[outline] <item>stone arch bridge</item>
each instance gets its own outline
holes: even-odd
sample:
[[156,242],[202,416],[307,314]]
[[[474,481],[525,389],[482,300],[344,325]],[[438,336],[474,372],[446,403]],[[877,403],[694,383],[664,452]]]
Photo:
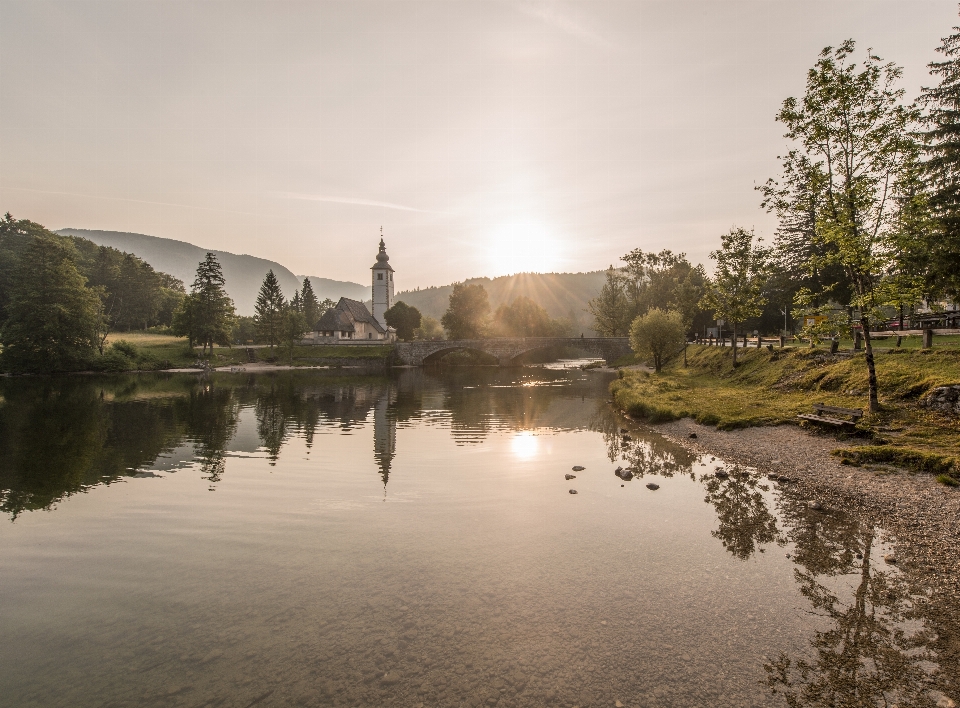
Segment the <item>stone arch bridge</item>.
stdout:
[[445,355],[456,351],[469,350],[480,351],[497,357],[501,366],[515,366],[517,357],[535,350],[561,346],[574,347],[611,362],[631,352],[628,338],[531,338],[503,338],[464,340],[417,341],[396,343],[394,353],[397,363],[414,366],[422,366],[438,362]]

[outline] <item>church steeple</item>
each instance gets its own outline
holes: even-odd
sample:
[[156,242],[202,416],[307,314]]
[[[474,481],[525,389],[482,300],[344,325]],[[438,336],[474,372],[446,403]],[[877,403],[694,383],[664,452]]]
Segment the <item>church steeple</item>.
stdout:
[[376,262],[371,268],[372,274],[372,315],[385,329],[387,325],[383,315],[392,306],[394,299],[393,267],[389,263],[389,258],[387,254],[381,228],[381,237]]

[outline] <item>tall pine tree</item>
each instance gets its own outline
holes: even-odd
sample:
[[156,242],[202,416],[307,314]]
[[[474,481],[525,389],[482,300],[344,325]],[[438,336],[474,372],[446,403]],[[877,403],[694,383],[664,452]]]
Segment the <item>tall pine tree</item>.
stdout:
[[278,281],[271,268],[266,275],[262,284],[256,301],[254,319],[258,337],[272,347],[280,343],[283,337],[285,301]]
[[303,281],[300,298],[301,298],[301,311],[309,329],[313,328],[323,313],[321,310],[321,306],[310,282],[309,278],[305,277]]
[[209,345],[211,351],[214,344],[228,347],[235,311],[233,300],[226,294],[225,281],[220,264],[212,253],[207,253],[204,261],[199,263],[196,276],[190,295],[183,299],[173,318],[173,333],[182,336],[187,336],[191,347],[197,344],[202,344],[204,356]]
[[929,63],[930,74],[940,78],[938,86],[924,88],[920,100],[927,108],[925,119],[927,129],[923,136],[928,159],[924,165],[927,185],[930,192],[929,199],[934,225],[933,238],[925,239],[922,248],[917,249],[923,262],[916,265],[918,270],[926,273],[927,286],[934,295],[960,296],[960,27],[954,27],[954,33],[942,39],[942,45],[935,50],[943,55],[943,60]]

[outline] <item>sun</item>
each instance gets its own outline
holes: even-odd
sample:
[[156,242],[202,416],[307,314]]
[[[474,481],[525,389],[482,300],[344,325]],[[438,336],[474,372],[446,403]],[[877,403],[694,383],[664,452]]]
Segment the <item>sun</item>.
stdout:
[[511,451],[516,458],[523,459],[527,459],[531,458],[537,454],[539,447],[539,439],[531,432],[527,431],[523,431],[516,434],[511,440]]
[[543,224],[531,221],[516,221],[498,225],[494,227],[484,245],[487,263],[486,272],[491,276],[504,275],[525,272],[553,272],[557,270],[561,259],[561,243]]

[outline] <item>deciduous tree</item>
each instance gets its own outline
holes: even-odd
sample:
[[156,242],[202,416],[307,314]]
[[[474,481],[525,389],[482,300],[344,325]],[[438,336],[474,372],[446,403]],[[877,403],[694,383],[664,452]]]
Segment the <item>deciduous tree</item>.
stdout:
[[659,374],[664,363],[684,346],[686,339],[686,331],[682,314],[675,310],[663,310],[659,308],[652,308],[644,315],[638,316],[631,325],[630,332],[631,348],[639,355],[648,355],[653,359],[655,370]]
[[870,331],[881,305],[894,304],[901,299],[898,290],[904,280],[890,279],[888,274],[906,272],[899,259],[904,250],[904,214],[912,214],[911,195],[919,148],[912,134],[920,115],[915,107],[902,105],[903,90],[896,87],[903,71],[869,52],[861,65],[851,59],[856,44],[849,39],[836,48],[826,47],[808,74],[804,97],[786,99],[776,118],[788,128],[785,137],[796,144],[783,159],[782,181],[770,181],[762,188],[767,202],[783,218],[798,215],[812,202],[817,205],[808,260],[809,270],[837,267],[850,294],[847,305],[856,310],[864,333],[871,411],[879,408],[877,380]]
[[404,341],[408,341],[413,339],[415,330],[421,325],[422,317],[420,311],[416,308],[408,305],[402,301],[398,301],[384,313],[384,318],[387,324],[396,329],[398,338]]
[[715,318],[724,320],[731,325],[733,332],[732,360],[735,367],[737,365],[736,326],[749,318],[759,316],[764,302],[764,286],[769,275],[769,250],[754,244],[754,232],[735,227],[721,237],[721,248],[710,253],[710,258],[716,261],[716,271],[709,283],[702,301],[703,306],[711,310]]
[[476,339],[484,336],[490,309],[488,295],[484,287],[479,284],[472,284],[456,283],[450,296],[448,309],[440,320],[450,339]]

